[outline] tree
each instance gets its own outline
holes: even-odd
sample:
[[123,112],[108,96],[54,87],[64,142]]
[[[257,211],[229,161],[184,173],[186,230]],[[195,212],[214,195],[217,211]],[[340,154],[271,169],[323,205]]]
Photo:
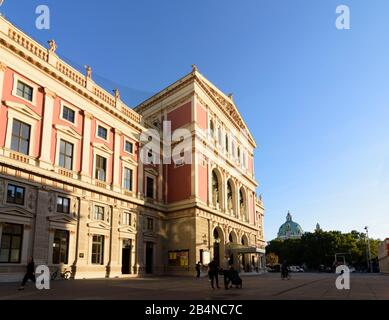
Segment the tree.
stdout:
[[279,258],[275,253],[271,252],[270,253],[266,255],[266,260],[268,265],[273,266],[278,264],[279,262]]

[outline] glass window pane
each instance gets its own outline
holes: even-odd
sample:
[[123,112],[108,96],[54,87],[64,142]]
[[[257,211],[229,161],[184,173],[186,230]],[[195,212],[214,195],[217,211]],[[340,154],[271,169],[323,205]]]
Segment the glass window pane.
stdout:
[[30,126],[25,124],[22,124],[21,129],[21,137],[26,140],[29,140],[30,136]]
[[28,155],[29,151],[29,145],[28,141],[24,140],[20,140],[19,151],[19,152],[24,154],[27,155]]
[[60,145],[60,152],[61,154],[65,154],[65,141],[61,140]]
[[19,136],[20,130],[20,124],[21,124],[18,120],[14,120],[13,123],[13,128],[12,132],[15,136]]
[[66,155],[67,155],[71,157],[73,154],[73,145],[69,143],[66,143]]

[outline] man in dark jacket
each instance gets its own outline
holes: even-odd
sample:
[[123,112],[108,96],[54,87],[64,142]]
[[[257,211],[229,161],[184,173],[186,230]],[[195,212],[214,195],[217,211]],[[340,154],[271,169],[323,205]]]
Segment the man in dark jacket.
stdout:
[[214,281],[216,281],[216,285],[218,289],[219,288],[218,275],[219,268],[214,258],[209,264],[208,267],[209,270],[208,271],[209,278],[211,282],[211,286],[214,290]]
[[36,281],[35,276],[35,266],[34,262],[33,257],[29,257],[27,268],[27,271],[23,279],[21,287],[20,286],[19,290],[24,290],[26,284],[28,280],[30,280],[35,284]]

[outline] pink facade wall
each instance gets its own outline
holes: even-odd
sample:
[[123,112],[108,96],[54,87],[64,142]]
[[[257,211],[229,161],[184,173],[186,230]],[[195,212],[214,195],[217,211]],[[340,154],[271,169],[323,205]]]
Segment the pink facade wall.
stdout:
[[248,169],[251,175],[252,174],[254,173],[254,167],[253,158],[250,156],[248,156]]
[[251,194],[250,192],[249,198],[250,206],[249,217],[249,221],[250,223],[254,223],[255,221],[255,199],[252,192]]
[[1,122],[0,129],[0,147],[4,147],[5,145],[6,134],[7,122],[8,124],[7,117],[7,109],[0,101],[0,124]]
[[[82,114],[80,109],[71,104],[57,96],[54,103],[53,118],[53,125],[52,136],[51,143],[52,141],[51,152],[51,159],[52,163],[55,163],[55,158],[58,150],[56,150],[57,146],[57,141],[58,139],[56,130],[54,129],[56,125],[66,126],[72,129],[81,136],[83,135],[83,124],[84,118]],[[61,119],[61,102],[66,106],[76,111],[75,118],[75,125],[65,120]],[[75,165],[72,171],[80,172],[81,170],[82,139],[80,139],[78,143],[75,145],[75,149],[79,151],[75,156]]]
[[205,109],[202,105],[198,104],[197,103],[196,109],[197,123],[200,128],[205,130],[208,128],[208,124],[207,113]]
[[[44,92],[42,87],[10,69],[7,69],[4,75],[4,85],[2,99],[23,104],[27,106],[41,117],[43,116],[43,112]],[[26,83],[31,83],[35,84],[38,88],[36,93],[34,89],[34,95],[36,95],[36,106],[27,101],[21,98],[12,95],[13,88],[14,82],[14,75],[17,74],[20,79],[26,81]],[[36,141],[34,150],[32,150],[32,157],[38,157],[40,153],[40,146],[42,126],[42,120],[37,122],[36,130],[30,133],[35,135],[34,140]]]
[[173,164],[168,166],[168,203],[172,203],[175,202],[189,199],[191,195],[191,165],[185,165],[175,168]]
[[[134,140],[126,136],[121,136],[120,141],[120,156],[123,157],[131,157],[134,161],[138,162],[139,154],[139,147],[138,143]],[[139,188],[138,183],[138,172],[137,168],[134,168],[133,177],[133,192],[137,194]],[[132,142],[134,147],[132,156],[130,153],[129,153],[125,151],[125,141],[129,141]],[[123,162],[124,161],[120,160],[119,170],[120,174],[120,178],[119,181],[123,181]]]
[[192,104],[193,103],[189,102],[184,105],[180,107],[177,108],[169,113],[168,113],[167,117],[167,121],[171,121],[172,132],[173,131],[190,123],[191,123],[192,119],[192,107],[191,109]]
[[208,171],[207,167],[201,166],[203,165],[198,165],[198,193],[200,198],[203,202],[207,203],[208,199]]
[[[91,126],[91,144],[95,143],[99,143],[104,145],[112,151],[114,150],[114,134],[112,128],[104,122],[93,119]],[[106,183],[111,185],[113,178],[112,180],[113,160],[113,155],[107,157],[107,170],[106,179],[107,177]],[[97,124],[101,124],[108,129],[108,141],[107,141],[96,136],[97,130]],[[93,148],[91,146],[90,151],[90,175],[94,178],[94,171],[93,165],[95,156]]]

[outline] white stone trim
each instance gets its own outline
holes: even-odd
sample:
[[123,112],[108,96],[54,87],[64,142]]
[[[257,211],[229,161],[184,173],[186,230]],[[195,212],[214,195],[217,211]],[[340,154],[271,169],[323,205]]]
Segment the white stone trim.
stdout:
[[[129,139],[125,137],[124,138],[123,151],[128,154],[133,156],[135,153],[135,142],[130,139]],[[132,148],[132,152],[128,152],[126,149],[126,144],[127,142],[131,143],[133,146]]]
[[[102,122],[96,119],[95,122],[96,122],[95,135],[96,138],[106,142],[109,143],[110,141],[110,127],[106,125]],[[107,139],[101,138],[103,137],[98,136],[98,130],[99,126],[105,128],[107,131]]]
[[13,122],[15,119],[23,122],[30,125],[30,137],[29,152],[28,156],[36,158],[39,156],[38,154],[34,155],[35,148],[36,144],[36,140],[37,124],[38,120],[30,117],[15,108],[11,108],[8,104],[8,119],[6,135],[5,147],[9,150],[13,152],[18,152],[11,150],[12,132]]
[[[131,192],[133,193],[136,186],[136,179],[135,181],[136,175],[136,166],[135,166],[132,164],[131,163],[122,161],[122,173],[121,177],[122,183],[121,185],[124,191]],[[124,176],[125,169],[131,169],[132,171],[132,190],[125,189],[124,182],[125,174]]]
[[145,188],[144,193],[146,198],[147,196],[147,178],[149,178],[153,179],[153,197],[152,199],[156,200],[157,198],[157,189],[156,176],[150,173],[146,172],[145,173]]
[[[55,165],[63,169],[70,171],[76,172],[75,168],[76,166],[76,162],[78,154],[79,149],[78,151],[79,145],[78,147],[79,140],[73,136],[57,129],[56,134],[56,142],[55,161]],[[73,153],[72,166],[72,170],[65,168],[60,167],[59,161],[60,147],[60,141],[63,140],[73,144]]]
[[[39,87],[38,85],[25,78],[20,76],[15,72],[13,74],[13,83],[12,94],[13,96],[21,99],[34,106],[37,106],[37,94]],[[32,101],[28,100],[23,97],[19,96],[17,93],[17,85],[18,81],[19,81],[33,88]]]
[[96,156],[98,155],[102,157],[106,158],[106,177],[105,181],[101,181],[102,182],[107,183],[109,171],[109,162],[110,158],[113,153],[114,152],[107,152],[106,150],[99,148],[100,144],[93,144],[93,160],[92,175],[92,179],[96,181],[100,181],[101,180],[96,179],[95,175],[96,165]]
[[[78,113],[79,113],[78,109],[75,108],[65,101],[61,99],[60,102],[60,111],[59,118],[64,121],[68,123],[73,126],[78,127]],[[65,106],[73,111],[74,111],[75,115],[74,119],[74,123],[64,118],[63,117],[63,110]]]

